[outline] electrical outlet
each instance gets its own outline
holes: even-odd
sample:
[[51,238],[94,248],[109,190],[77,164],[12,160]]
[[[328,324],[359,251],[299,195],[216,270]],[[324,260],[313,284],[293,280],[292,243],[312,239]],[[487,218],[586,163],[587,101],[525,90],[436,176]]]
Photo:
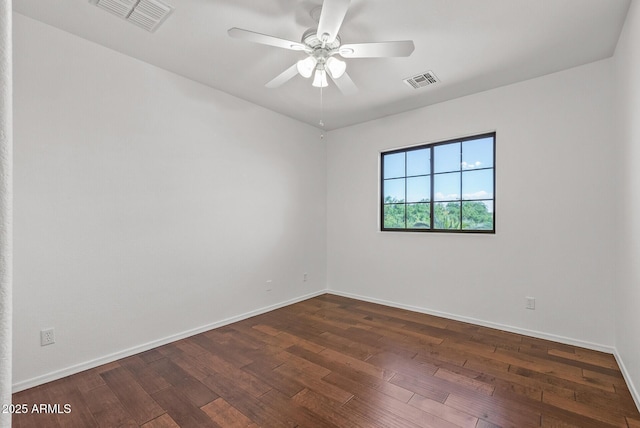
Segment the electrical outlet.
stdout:
[[267,280],[266,283],[266,291],[269,292],[272,290],[273,281],[271,280]]
[[307,282],[308,278],[308,274],[305,272],[303,275],[303,282]]
[[40,334],[41,342],[41,346],[43,346],[50,345],[55,343],[55,340],[54,329],[52,328],[49,329],[41,330]]
[[526,297],[526,309],[535,310],[535,298],[533,297]]

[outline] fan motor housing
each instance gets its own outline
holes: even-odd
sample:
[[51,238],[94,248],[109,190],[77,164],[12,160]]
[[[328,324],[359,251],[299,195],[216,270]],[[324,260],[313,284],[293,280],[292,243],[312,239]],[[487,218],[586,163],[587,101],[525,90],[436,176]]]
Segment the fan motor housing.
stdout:
[[[310,49],[314,50],[318,49],[322,49],[323,42],[317,36],[317,29],[309,29],[305,31],[302,37],[302,43],[309,47]],[[331,51],[339,48],[340,44],[341,44],[340,37],[336,35],[336,39],[330,43],[326,43],[324,47],[327,51]]]

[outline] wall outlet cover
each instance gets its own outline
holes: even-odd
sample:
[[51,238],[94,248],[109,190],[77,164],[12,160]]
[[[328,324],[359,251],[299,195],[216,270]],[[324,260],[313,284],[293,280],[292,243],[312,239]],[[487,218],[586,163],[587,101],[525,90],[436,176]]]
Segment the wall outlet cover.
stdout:
[[531,297],[526,297],[526,309],[535,310],[535,298]]
[[41,342],[41,346],[43,346],[50,345],[55,343],[55,340],[54,329],[52,328],[49,329],[41,330],[40,335]]

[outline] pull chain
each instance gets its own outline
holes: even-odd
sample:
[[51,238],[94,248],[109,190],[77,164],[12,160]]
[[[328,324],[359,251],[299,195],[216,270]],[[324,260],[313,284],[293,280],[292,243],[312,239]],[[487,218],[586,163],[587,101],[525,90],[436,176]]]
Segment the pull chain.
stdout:
[[[321,108],[319,125],[322,129],[324,127],[323,116],[323,89],[324,88],[320,87],[320,106]],[[321,130],[320,139],[322,139],[324,138],[324,134]]]

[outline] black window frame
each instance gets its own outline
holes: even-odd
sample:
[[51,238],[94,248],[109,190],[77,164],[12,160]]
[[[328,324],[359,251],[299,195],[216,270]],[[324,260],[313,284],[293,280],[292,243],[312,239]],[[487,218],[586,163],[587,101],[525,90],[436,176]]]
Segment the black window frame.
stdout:
[[[407,147],[380,152],[380,231],[387,232],[409,232],[432,233],[461,233],[484,234],[496,234],[496,139],[496,131],[465,137]],[[430,148],[430,169],[428,174],[430,182],[430,197],[429,202],[419,202],[429,204],[429,228],[393,228],[385,227],[385,204],[385,197],[384,186],[385,182],[384,167],[384,156],[426,149]],[[459,200],[439,201],[434,200],[434,176],[441,174],[451,173],[449,172],[434,173],[434,147],[446,145],[461,143],[461,164],[462,162],[462,142],[482,139],[491,137],[493,139],[493,164],[491,168],[483,168],[473,169],[478,171],[491,169],[493,174],[493,187],[492,198],[477,200],[463,200],[462,188],[463,184],[462,173],[469,170],[460,169],[461,176]],[[465,201],[469,202],[476,201],[493,201],[493,216],[492,229],[462,229],[462,205]],[[454,202],[460,203],[460,229],[434,229],[434,209],[436,203],[447,203]],[[399,204],[405,205],[405,227],[407,216],[407,205],[416,203],[406,201],[406,180],[414,176],[407,176],[407,163],[405,158],[405,175],[401,178],[405,179],[405,201]]]

